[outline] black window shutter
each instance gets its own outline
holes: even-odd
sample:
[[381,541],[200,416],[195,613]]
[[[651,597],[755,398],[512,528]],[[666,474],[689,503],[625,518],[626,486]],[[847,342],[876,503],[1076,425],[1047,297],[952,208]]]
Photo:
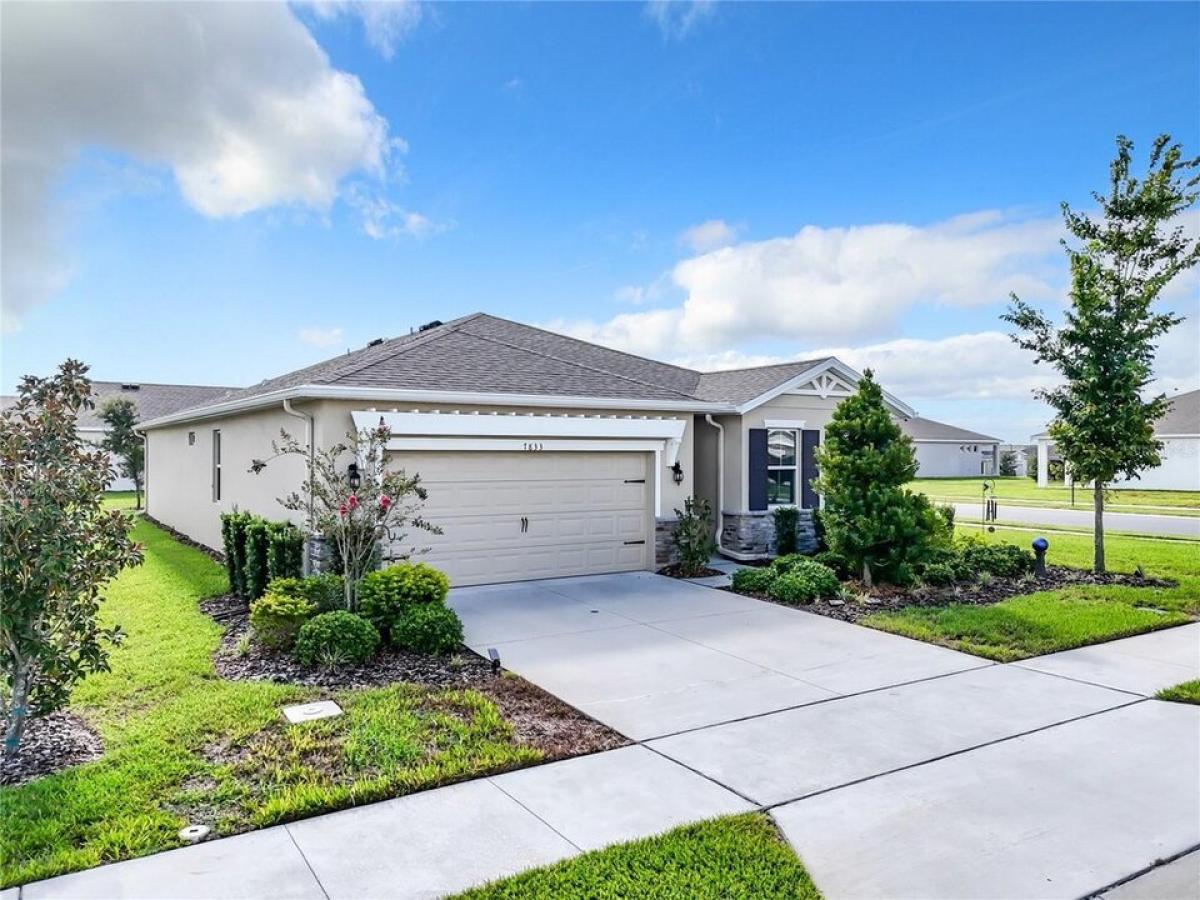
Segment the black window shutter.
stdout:
[[749,477],[748,482],[749,491],[748,506],[751,511],[768,509],[767,488],[768,466],[768,445],[766,429],[749,429],[748,450]]
[[801,467],[801,493],[802,507],[808,509],[816,509],[819,505],[818,495],[812,484],[813,480],[818,477],[818,468],[816,458],[816,451],[820,441],[820,432],[816,430],[803,430],[801,437],[802,442]]

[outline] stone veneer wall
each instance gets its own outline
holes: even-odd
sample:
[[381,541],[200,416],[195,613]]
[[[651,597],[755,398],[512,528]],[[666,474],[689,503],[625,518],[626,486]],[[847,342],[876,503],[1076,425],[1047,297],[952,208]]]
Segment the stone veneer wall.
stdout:
[[672,564],[678,561],[673,538],[673,534],[678,518],[656,518],[655,525],[655,538],[654,542],[655,550],[654,562],[656,567],[660,567]]
[[[757,558],[776,555],[776,540],[774,518],[771,511],[751,511],[738,513],[723,512],[721,549],[738,558]],[[814,553],[818,547],[813,510],[800,508],[797,523],[797,550],[802,553]]]

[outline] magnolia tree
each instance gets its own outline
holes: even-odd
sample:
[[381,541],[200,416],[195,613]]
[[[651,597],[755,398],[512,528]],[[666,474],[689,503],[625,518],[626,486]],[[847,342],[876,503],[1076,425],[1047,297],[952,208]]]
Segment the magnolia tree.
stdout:
[[[283,507],[301,514],[310,535],[320,535],[334,544],[342,561],[345,578],[345,608],[357,612],[357,586],[362,577],[374,567],[380,542],[403,543],[410,527],[439,535],[442,530],[419,515],[427,494],[418,475],[409,476],[402,470],[388,468],[385,452],[390,431],[382,422],[374,428],[348,432],[345,441],[313,453],[286,431],[281,431],[281,440],[273,443],[273,458],[298,455],[306,460],[306,475],[300,490],[278,500]],[[267,465],[266,461],[254,460],[250,470],[257,474]],[[354,464],[357,486],[350,486],[349,465]]]
[[84,364],[68,359],[51,378],[23,378],[16,403],[0,414],[0,480],[3,492],[0,520],[0,590],[0,652],[4,673],[0,696],[5,732],[4,756],[16,754],[29,716],[49,713],[65,705],[71,688],[89,673],[107,670],[107,646],[121,639],[118,627],[102,628],[98,620],[101,587],[127,566],[141,562],[141,549],[128,538],[129,521],[122,512],[103,509],[103,493],[113,475],[108,452],[80,439],[76,430],[76,413],[93,406]]

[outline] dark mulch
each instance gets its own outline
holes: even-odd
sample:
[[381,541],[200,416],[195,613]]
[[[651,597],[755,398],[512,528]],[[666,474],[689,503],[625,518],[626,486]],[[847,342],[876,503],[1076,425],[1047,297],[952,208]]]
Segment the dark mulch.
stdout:
[[202,552],[218,563],[224,564],[225,558],[223,553],[196,541],[187,535],[183,533],[142,511],[141,515],[143,519],[166,532],[177,541]]
[[624,737],[534,685],[511,673],[493,674],[491,663],[464,647],[457,653],[439,657],[386,647],[362,665],[329,670],[305,667],[289,655],[268,651],[250,640],[247,602],[231,595],[202,601],[201,609],[226,627],[222,642],[214,657],[216,670],[222,677],[238,680],[258,680],[335,689],[374,687],[403,682],[439,688],[471,688],[494,700],[522,743],[538,748],[553,759],[610,749],[629,743]]
[[102,739],[79,717],[65,710],[32,719],[28,723],[17,755],[10,759],[0,758],[0,785],[17,785],[83,763],[99,758],[103,751]]
[[704,567],[699,573],[684,575],[681,571],[679,564],[672,564],[658,569],[657,574],[680,579],[686,579],[717,576],[724,574],[722,571],[709,567]]
[[[800,607],[809,611],[852,623],[877,612],[892,611],[912,606],[934,607],[956,604],[991,605],[1014,596],[1081,585],[1126,585],[1142,587],[1173,587],[1175,582],[1132,575],[1109,573],[1098,575],[1088,571],[1062,567],[1049,567],[1045,577],[1008,578],[994,577],[985,584],[969,582],[940,587],[926,586],[903,588],[890,585],[876,585],[868,589],[859,582],[846,582],[845,587],[858,594],[858,599],[825,598]],[[765,595],[756,593],[749,596],[788,606]]]

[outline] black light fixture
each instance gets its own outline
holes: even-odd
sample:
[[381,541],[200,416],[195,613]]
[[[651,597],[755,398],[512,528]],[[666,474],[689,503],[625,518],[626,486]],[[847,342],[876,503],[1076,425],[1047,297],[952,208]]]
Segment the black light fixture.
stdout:
[[357,490],[361,484],[361,477],[357,463],[353,462],[349,464],[347,471],[348,483],[351,490]]
[[491,664],[491,670],[494,675],[499,675],[501,668],[501,661],[499,653],[496,648],[492,647],[486,648]]
[[675,485],[679,485],[683,483],[684,477],[684,473],[680,463],[678,460],[670,467]]

